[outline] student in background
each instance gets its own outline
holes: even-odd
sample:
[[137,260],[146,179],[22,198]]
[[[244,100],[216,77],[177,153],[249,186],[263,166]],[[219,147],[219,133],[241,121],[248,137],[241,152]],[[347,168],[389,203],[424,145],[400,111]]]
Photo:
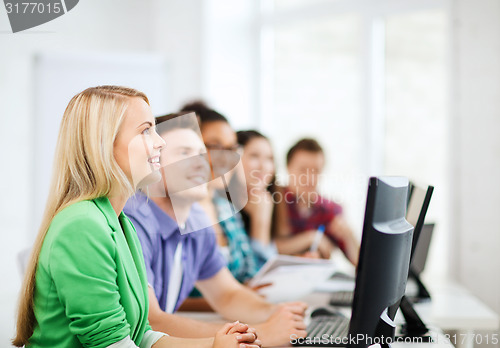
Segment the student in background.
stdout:
[[158,129],[166,144],[160,158],[163,174],[163,181],[154,187],[148,187],[152,197],[148,198],[139,192],[128,201],[125,210],[133,222],[141,242],[146,265],[149,285],[150,311],[149,318],[153,328],[184,337],[202,337],[211,336],[221,328],[219,324],[199,322],[172,314],[176,311],[196,285],[210,305],[225,318],[240,319],[253,323],[262,322],[254,326],[260,339],[265,346],[283,345],[289,342],[290,335],[295,334],[301,336],[305,335],[303,319],[305,307],[304,303],[290,303],[279,305],[271,305],[253,291],[237,282],[225,266],[225,261],[218,250],[213,229],[209,220],[197,202],[208,195],[207,183],[210,177],[209,167],[204,144],[198,132],[198,124],[196,118],[185,115],[174,114],[157,118]]
[[[227,188],[221,185],[221,180],[210,182],[208,187],[209,191],[207,198],[200,202],[213,224],[221,251],[227,260],[227,267],[236,279],[242,283],[249,281],[257,272],[259,268],[256,254],[252,247],[250,239],[247,234],[240,212],[233,213],[225,191]],[[231,153],[236,152],[239,147],[237,141],[236,134],[225,117],[214,110],[209,108],[203,102],[194,102],[184,106],[181,111],[196,113],[200,120],[201,133],[206,147],[210,155],[213,167],[218,168],[224,168],[231,165]],[[227,185],[232,179],[226,176]],[[225,173],[214,173],[220,175]]]
[[325,234],[319,246],[319,251],[322,257],[328,258],[335,245],[339,247],[351,263],[356,266],[358,262],[359,252],[359,243],[354,236],[352,231],[347,224],[342,214],[342,207],[335,203],[322,197],[317,190],[318,181],[324,167],[325,159],[324,151],[316,140],[306,138],[297,142],[287,153],[287,167],[289,178],[289,186],[283,189],[283,199],[278,208],[279,212],[279,218],[276,243],[280,253],[291,254],[297,254],[307,251],[311,246],[319,226],[325,225]]
[[129,196],[137,189],[160,179],[159,170],[159,155],[164,143],[155,131],[154,120],[147,97],[142,93],[129,88],[110,86],[88,88],[71,99],[62,119],[56,150],[54,171],[48,203],[27,270],[19,305],[16,337],[13,341],[14,346],[41,347],[104,347],[123,348],[140,347],[239,347],[238,335],[246,335],[251,343],[255,335],[246,332],[249,327],[237,323],[229,324],[217,332],[215,339],[195,340],[178,339],[152,330],[148,322],[148,299],[146,273],[139,242],[133,226],[122,210]]
[[272,239],[273,235],[273,228],[275,224],[275,204],[273,201],[272,193],[276,190],[274,183],[275,169],[273,152],[269,139],[257,131],[253,130],[237,132],[237,140],[243,151],[241,159],[244,169],[245,181],[247,189],[248,201],[241,212],[245,226],[245,228],[251,239],[252,247],[256,255],[259,269],[268,259],[277,254],[277,250],[275,244]]

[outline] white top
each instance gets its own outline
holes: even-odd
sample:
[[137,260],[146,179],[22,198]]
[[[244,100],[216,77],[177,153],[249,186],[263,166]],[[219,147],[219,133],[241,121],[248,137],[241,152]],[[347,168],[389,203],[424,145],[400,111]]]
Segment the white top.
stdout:
[[[168,336],[167,334],[150,330],[146,331],[142,340],[139,346],[139,348],[151,348],[158,340],[164,336]],[[110,345],[106,348],[138,348],[137,346],[131,339],[129,335],[121,340]]]
[[182,253],[183,245],[182,240],[178,243],[174,256],[174,264],[170,276],[168,285],[168,289],[166,305],[166,313],[173,313],[177,302],[182,282],[183,272],[182,257]]

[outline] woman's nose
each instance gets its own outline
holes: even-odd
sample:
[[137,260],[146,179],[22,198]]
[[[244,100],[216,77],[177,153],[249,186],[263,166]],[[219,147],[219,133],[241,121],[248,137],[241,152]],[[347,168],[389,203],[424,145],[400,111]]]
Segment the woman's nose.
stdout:
[[164,148],[166,144],[164,139],[155,131],[154,146],[155,149],[160,149]]

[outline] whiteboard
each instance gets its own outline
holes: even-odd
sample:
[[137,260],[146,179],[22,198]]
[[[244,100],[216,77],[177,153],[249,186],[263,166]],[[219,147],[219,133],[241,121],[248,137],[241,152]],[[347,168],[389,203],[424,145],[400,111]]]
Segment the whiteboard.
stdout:
[[147,54],[125,54],[73,53],[50,52],[36,55],[34,67],[34,107],[33,111],[34,125],[34,172],[33,213],[33,231],[37,232],[48,196],[55,148],[61,119],[67,105],[72,97],[86,88],[101,85],[120,85],[135,88],[145,93],[149,98],[154,116],[171,112],[168,101],[168,68],[165,58],[159,55]]

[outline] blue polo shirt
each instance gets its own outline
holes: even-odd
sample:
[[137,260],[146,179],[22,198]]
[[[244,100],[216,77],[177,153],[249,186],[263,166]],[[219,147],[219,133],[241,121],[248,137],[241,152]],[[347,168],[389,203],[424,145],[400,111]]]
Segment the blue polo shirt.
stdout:
[[[179,242],[183,242],[183,277],[178,299],[175,307],[175,311],[189,295],[193,289],[196,281],[207,279],[213,276],[226,265],[226,261],[218,249],[214,230],[209,222],[208,218],[202,209],[198,204],[193,204],[188,218],[186,222],[186,227],[190,227],[196,231],[182,235],[176,222],[152,201],[142,194],[139,193],[129,199],[124,209],[125,214],[130,218],[136,230],[141,244],[146,267],[148,281],[149,285],[153,287],[161,309],[165,311],[167,298],[168,284],[173,263],[175,251]],[[211,226],[199,229],[194,228],[194,226]]]

